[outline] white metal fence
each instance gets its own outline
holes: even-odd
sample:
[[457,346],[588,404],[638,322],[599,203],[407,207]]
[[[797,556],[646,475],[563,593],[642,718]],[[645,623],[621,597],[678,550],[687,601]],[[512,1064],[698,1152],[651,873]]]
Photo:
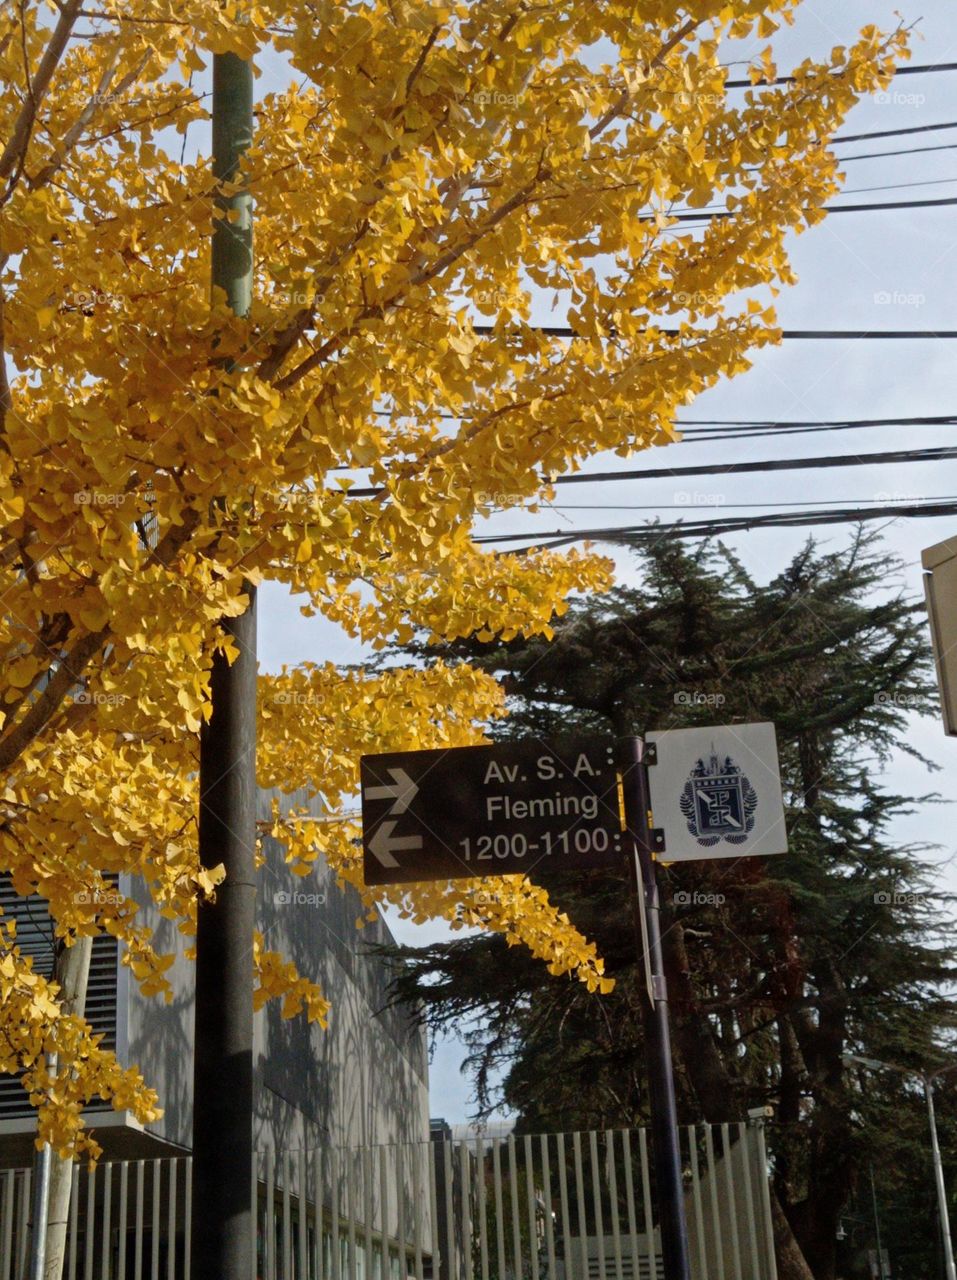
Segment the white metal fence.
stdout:
[[[437,1134],[431,1143],[256,1153],[258,1200],[255,1227],[255,1280],[658,1280],[663,1276],[649,1141],[644,1129],[453,1140]],[[75,1169],[65,1277],[69,1280],[189,1280],[190,1230],[202,1228],[201,1206],[191,1209],[191,1160],[185,1158],[102,1163],[96,1170]],[[759,1123],[687,1127],[682,1135],[693,1280],[776,1280],[763,1129]],[[0,1280],[20,1280],[24,1273],[30,1214],[30,1170],[0,1172]]]

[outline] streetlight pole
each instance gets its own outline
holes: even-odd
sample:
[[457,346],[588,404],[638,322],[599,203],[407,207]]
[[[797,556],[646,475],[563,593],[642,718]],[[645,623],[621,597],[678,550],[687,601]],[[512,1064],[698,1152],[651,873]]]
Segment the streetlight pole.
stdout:
[[[210,680],[212,715],[200,731],[198,851],[203,868],[225,866],[226,876],[213,901],[199,905],[197,926],[193,1124],[193,1224],[190,1271],[199,1280],[248,1280],[253,1273],[255,1194],[252,1166],[253,1056],[253,946],[255,902],[256,613],[254,588],[248,584],[249,606],[241,616],[220,620],[239,652],[232,665],[221,651],[215,653]],[[251,145],[253,126],[253,67],[234,53],[219,53],[213,57],[212,135],[214,177],[221,183],[237,184],[243,152]],[[223,289],[230,309],[239,316],[247,314],[253,285],[252,201],[249,192],[236,186],[216,196],[221,215],[214,223],[212,242],[212,284]]]
[[957,1064],[932,1073],[924,1074],[923,1078],[931,1137],[932,1154],[944,1253],[946,1280],[957,1280],[957,1273],[951,1236],[945,1183],[937,1131],[933,1093],[933,1082],[936,1077],[956,1068]]
[[896,1064],[845,1052],[844,1061],[858,1063],[870,1068],[893,1070],[905,1075],[915,1076],[922,1081],[927,1104],[935,1182],[940,1226],[943,1243],[946,1280],[957,1280],[957,1273],[951,1236],[946,1189],[937,1131],[933,1094],[933,1080],[956,1069],[957,1062],[932,1072],[922,1072]]

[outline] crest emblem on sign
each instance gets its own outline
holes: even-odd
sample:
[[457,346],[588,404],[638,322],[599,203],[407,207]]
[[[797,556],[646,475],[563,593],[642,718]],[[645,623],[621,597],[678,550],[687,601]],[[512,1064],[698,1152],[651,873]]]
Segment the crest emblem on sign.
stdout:
[[691,833],[701,846],[712,847],[722,839],[731,844],[743,844],[754,827],[757,793],[738,765],[727,755],[722,762],[712,746],[709,763],[699,758],[681,794],[680,807]]

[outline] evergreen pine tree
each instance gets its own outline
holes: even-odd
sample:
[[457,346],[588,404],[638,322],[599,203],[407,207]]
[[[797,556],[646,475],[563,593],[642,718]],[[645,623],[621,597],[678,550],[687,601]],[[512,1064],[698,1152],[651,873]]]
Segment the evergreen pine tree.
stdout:
[[[856,1274],[865,1257],[856,1246],[869,1234],[838,1229],[867,1216],[853,1211],[874,1164],[879,1194],[903,1232],[893,1251],[901,1280],[934,1274],[933,1212],[923,1104],[912,1080],[848,1067],[848,1051],[923,1069],[945,1062],[956,1016],[947,996],[954,956],[925,843],[896,844],[888,826],[913,810],[914,799],[893,794],[873,779],[895,749],[908,751],[907,718],[936,711],[924,606],[889,588],[900,567],[862,533],[843,551],[822,551],[811,541],[773,581],[758,584],[727,549],[663,540],[641,550],[641,582],[575,605],[556,625],[555,640],[460,646],[445,652],[496,673],[508,692],[512,716],[492,729],[493,737],[549,736],[576,731],[622,735],[686,725],[770,720],[777,726],[790,844],[786,857],[674,864],[659,868],[681,1121],[739,1120],[755,1105],[772,1107],[775,1206],[782,1249],[796,1241],[815,1280]],[[504,1101],[526,1131],[633,1125],[647,1120],[638,999],[641,984],[625,872],[540,876],[554,898],[599,946],[617,988],[605,997],[552,977],[496,937],[482,936],[411,951],[398,993],[421,1000],[432,1027],[463,1030],[481,1109]],[[904,1229],[908,1204],[926,1226],[910,1244]],[[953,1087],[942,1083],[938,1104],[957,1119]]]

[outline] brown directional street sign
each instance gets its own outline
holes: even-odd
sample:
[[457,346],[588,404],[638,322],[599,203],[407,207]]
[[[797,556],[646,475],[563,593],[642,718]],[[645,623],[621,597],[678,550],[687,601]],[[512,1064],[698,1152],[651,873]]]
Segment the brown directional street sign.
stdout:
[[360,762],[365,880],[370,885],[534,872],[542,869],[567,870],[622,866],[623,836],[614,740],[577,738],[556,743],[533,739],[487,746],[364,756]]

